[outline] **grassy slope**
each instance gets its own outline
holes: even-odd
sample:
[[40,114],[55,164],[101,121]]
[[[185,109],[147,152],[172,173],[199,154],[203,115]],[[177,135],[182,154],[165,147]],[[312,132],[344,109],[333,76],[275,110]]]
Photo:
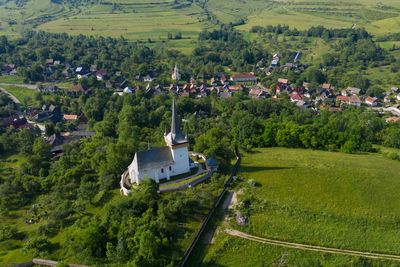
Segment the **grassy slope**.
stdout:
[[[246,179],[239,187],[247,188],[246,180],[254,179],[260,184],[256,188],[245,189],[238,199],[251,198],[252,208],[248,227],[238,227],[233,222],[230,226],[251,234],[274,239],[341,248],[399,254],[400,246],[397,241],[400,235],[397,223],[400,217],[400,208],[397,204],[397,200],[400,196],[400,162],[387,159],[380,155],[356,155],[297,149],[270,148],[266,149],[258,149],[253,153],[244,155],[239,174]],[[254,266],[270,264],[274,260],[279,259],[285,252],[289,253],[288,260],[289,264],[307,265],[318,262],[324,265],[348,264],[357,259],[352,257],[306,252],[284,249],[227,236],[226,234],[218,234],[214,245],[202,245],[195,251],[196,259],[204,264],[214,263],[214,266]]]
[[[326,253],[322,253],[286,248],[264,244],[244,239],[238,237],[234,237],[224,233],[220,233],[215,240],[215,243],[211,245],[202,245],[201,261],[190,259],[189,266],[232,266],[236,267],[253,266],[277,266],[284,254],[288,254],[285,258],[287,266],[349,266],[351,262],[356,266],[361,266],[363,259],[342,255],[334,255]],[[394,262],[387,261],[372,261],[376,263],[389,265]]]
[[8,91],[8,92],[14,96],[22,103],[22,102],[25,97],[34,97],[34,96],[37,91],[35,90],[24,88],[15,86],[5,85],[0,86],[2,87]]
[[[166,251],[165,254],[169,255],[172,253],[182,255],[196,234],[201,224],[213,202],[212,197],[206,206],[199,206],[196,211],[185,215],[185,219],[177,226],[177,240],[176,246],[180,249],[177,251]],[[26,224],[26,219],[31,217],[30,204],[17,210],[10,211],[8,216],[4,217],[0,217],[0,225],[5,224],[16,225],[18,229],[24,236],[31,237],[37,235],[37,229],[42,225],[47,223],[47,220],[42,218],[38,223],[32,224]],[[21,240],[8,240],[0,242],[0,266],[6,266],[30,261],[35,256],[30,253],[24,253],[22,248],[25,243]],[[46,256],[47,259],[60,260],[71,263],[80,263],[71,255],[67,257],[63,244],[67,241],[67,237],[68,225],[55,236],[48,239],[53,243],[55,248],[50,255]],[[95,204],[88,205],[81,215],[86,216],[92,216],[97,215],[101,218],[105,212],[107,205],[114,203],[124,196],[120,195],[119,189],[115,189],[107,193],[104,198]],[[10,176],[24,161],[26,157],[16,154],[12,155],[9,154],[5,155],[0,155],[0,178]],[[160,196],[164,199],[168,199],[172,193],[165,193]],[[67,219],[76,219],[76,214],[72,217]],[[94,196],[93,201],[98,197]],[[191,192],[195,195],[195,190]],[[39,198],[36,203],[40,203]],[[199,187],[206,186],[201,184]]]
[[[4,0],[0,0],[0,23],[0,34],[15,35],[21,30],[38,25],[38,29],[54,32],[67,32],[73,34],[103,35],[117,37],[123,35],[129,39],[139,39],[146,40],[150,38],[154,40],[166,39],[168,32],[182,32],[184,37],[193,38],[203,27],[214,27],[213,22],[208,21],[205,14],[206,10],[217,18],[221,23],[237,22],[244,19],[245,24],[237,28],[247,30],[254,25],[285,24],[302,29],[321,24],[330,27],[350,27],[353,23],[365,27],[373,33],[378,34],[385,32],[400,31],[400,17],[394,8],[400,8],[398,1],[392,0],[384,0],[380,1],[386,8],[378,7],[376,1],[368,0],[358,0],[350,4],[346,1],[316,0],[277,1],[265,0],[250,0],[245,2],[238,0],[208,0],[205,5],[205,10],[201,8],[199,4],[182,1],[178,4],[174,4],[172,0],[106,0],[99,4],[75,7],[69,4],[57,5],[48,0],[29,0],[27,4],[21,8],[17,7],[13,1],[6,4]],[[187,38],[172,43],[186,48],[191,45]],[[16,25],[8,25],[8,21],[16,21]]]

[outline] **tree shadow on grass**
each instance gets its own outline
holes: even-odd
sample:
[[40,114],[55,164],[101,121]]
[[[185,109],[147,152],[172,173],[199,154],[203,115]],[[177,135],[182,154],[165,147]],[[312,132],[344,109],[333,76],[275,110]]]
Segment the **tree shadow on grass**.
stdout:
[[258,154],[262,153],[262,152],[258,150],[253,149],[251,150],[246,151],[247,154]]
[[266,171],[281,170],[285,170],[297,168],[298,167],[278,167],[260,166],[241,166],[240,169],[241,172],[253,172]]

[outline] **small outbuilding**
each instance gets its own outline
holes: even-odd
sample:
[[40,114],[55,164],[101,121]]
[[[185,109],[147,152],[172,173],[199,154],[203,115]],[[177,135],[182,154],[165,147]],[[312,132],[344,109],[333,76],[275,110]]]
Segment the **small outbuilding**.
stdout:
[[207,169],[212,172],[217,171],[218,171],[219,163],[215,158],[211,157],[207,159],[206,162]]

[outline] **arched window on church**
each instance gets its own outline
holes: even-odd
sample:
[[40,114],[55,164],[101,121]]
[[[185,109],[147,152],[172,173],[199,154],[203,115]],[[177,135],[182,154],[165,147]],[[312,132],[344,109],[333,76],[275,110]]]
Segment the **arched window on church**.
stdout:
[[169,167],[169,171],[173,170],[172,169],[170,165]]
[[161,173],[164,173],[164,169],[162,167],[161,169]]

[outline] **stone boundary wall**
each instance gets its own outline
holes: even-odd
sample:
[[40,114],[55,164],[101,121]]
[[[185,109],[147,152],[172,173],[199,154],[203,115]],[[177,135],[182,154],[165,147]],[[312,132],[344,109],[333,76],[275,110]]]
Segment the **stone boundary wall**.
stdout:
[[168,187],[160,188],[158,192],[161,193],[176,191],[186,189],[199,184],[203,182],[212,175],[212,172],[209,172],[204,175],[200,177],[195,180],[191,181],[190,183],[178,185],[176,186],[170,186]]

